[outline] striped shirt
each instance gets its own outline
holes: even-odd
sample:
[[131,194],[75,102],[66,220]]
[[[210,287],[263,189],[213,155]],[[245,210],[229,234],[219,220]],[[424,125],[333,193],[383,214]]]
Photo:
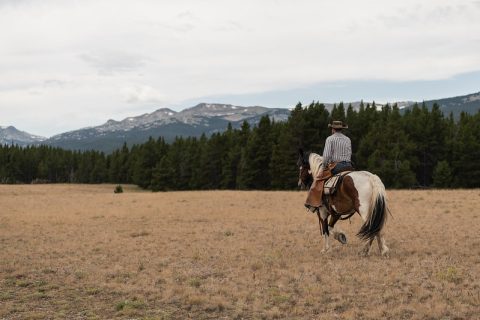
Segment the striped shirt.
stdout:
[[351,161],[351,140],[341,132],[336,132],[328,137],[325,142],[325,147],[323,153],[323,167],[326,168],[328,164],[333,163],[331,162]]

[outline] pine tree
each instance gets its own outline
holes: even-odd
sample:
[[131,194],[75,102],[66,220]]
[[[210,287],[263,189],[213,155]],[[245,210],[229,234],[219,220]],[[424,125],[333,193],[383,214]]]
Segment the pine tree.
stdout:
[[415,177],[411,168],[412,154],[414,154],[415,147],[401,127],[400,116],[398,108],[394,109],[386,108],[382,111],[384,114],[382,120],[378,120],[371,128],[369,132],[364,139],[362,139],[357,157],[359,162],[366,163],[366,170],[379,175],[386,187],[399,188],[410,187],[414,185],[415,181]]
[[404,127],[409,134],[411,140],[415,142],[417,151],[417,160],[414,169],[416,173],[416,180],[423,186],[429,186],[432,182],[433,169],[436,163],[446,157],[446,143],[447,123],[444,119],[438,105],[434,104],[430,113],[424,102],[421,107],[416,103],[410,112],[406,112],[403,118]]
[[332,108],[330,119],[330,123],[333,121],[341,121],[345,122],[346,120],[345,108],[343,102],[341,102],[338,106],[334,105],[333,110]]
[[106,181],[108,172],[107,170],[105,157],[103,153],[93,153],[92,162],[94,162],[93,168],[89,181],[91,183],[101,183]]
[[452,158],[453,156],[452,164],[454,175],[453,186],[457,187],[474,188],[480,187],[480,166],[478,162],[480,158],[480,111],[476,115],[472,116],[465,113],[461,113],[456,136],[455,143],[453,147]]
[[160,158],[158,147],[154,139],[151,136],[148,141],[139,147],[133,165],[133,171],[132,176],[133,182],[143,188],[149,188],[152,178],[152,170],[156,165]]
[[269,168],[272,151],[272,143],[270,134],[271,124],[268,115],[261,118],[258,126],[253,131],[249,138],[246,146],[242,153],[242,156],[240,164],[239,187],[242,189],[270,189],[270,175]]
[[437,188],[450,188],[453,177],[452,175],[452,171],[448,162],[444,160],[441,161],[436,164],[433,174],[433,185]]
[[166,191],[172,189],[174,173],[172,164],[169,160],[168,155],[164,155],[154,168],[152,172],[152,178],[150,184],[150,188],[154,191]]
[[192,176],[190,184],[190,188],[195,189],[204,189],[204,185],[206,184],[202,164],[205,162],[204,157],[206,157],[205,153],[206,151],[206,147],[208,140],[205,134],[202,134],[198,142],[195,152],[195,156],[192,171]]
[[270,164],[271,186],[274,189],[290,189],[295,188],[297,180],[298,168],[296,165],[297,155],[297,147],[294,142],[294,138],[286,124],[279,124],[278,126],[279,132],[273,147],[271,160]]
[[242,148],[240,136],[240,132],[236,130],[233,130],[231,123],[229,123],[227,130],[224,134],[225,141],[226,147],[222,161],[222,176],[220,186],[223,189],[236,189],[237,185],[237,177],[239,168],[239,164],[241,156],[241,148]]

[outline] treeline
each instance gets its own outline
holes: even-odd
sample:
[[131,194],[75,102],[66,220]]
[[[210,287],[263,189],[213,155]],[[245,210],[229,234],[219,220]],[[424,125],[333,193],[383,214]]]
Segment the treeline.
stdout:
[[307,106],[297,105],[286,122],[273,122],[266,116],[253,128],[245,121],[240,129],[233,129],[230,125],[225,132],[197,138],[178,138],[170,144],[160,137],[130,148],[126,145],[109,155],[96,151],[71,151],[47,146],[23,147],[7,145],[0,146],[0,183],[132,183],[151,190],[234,189],[246,189],[279,190],[296,188],[298,169],[296,165],[298,147],[321,154],[326,137],[331,133],[327,125],[334,119],[345,121],[350,126],[346,133],[352,140],[354,162],[358,170],[367,170],[379,175],[388,188],[434,187],[443,188],[467,188],[480,187],[480,112],[475,115],[462,114],[458,121],[454,121],[453,116],[444,117],[436,104],[430,110],[424,105],[417,105],[403,112],[396,105],[383,107],[379,111],[375,105],[361,105],[358,111],[339,103],[330,113],[321,103],[312,103]]

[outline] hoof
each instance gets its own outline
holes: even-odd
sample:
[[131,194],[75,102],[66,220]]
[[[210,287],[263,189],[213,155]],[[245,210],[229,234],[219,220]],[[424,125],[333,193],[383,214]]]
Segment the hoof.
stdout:
[[366,249],[364,249],[360,251],[359,254],[360,256],[364,257],[368,257],[370,253],[370,250]]
[[346,238],[345,234],[341,233],[336,233],[338,234],[335,234],[334,238],[339,241],[339,242],[343,244],[347,244],[347,236]]

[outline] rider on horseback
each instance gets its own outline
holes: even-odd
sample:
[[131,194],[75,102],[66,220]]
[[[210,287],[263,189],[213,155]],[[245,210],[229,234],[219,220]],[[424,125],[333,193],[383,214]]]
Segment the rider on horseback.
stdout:
[[326,140],[323,155],[323,160],[322,167],[318,175],[314,177],[314,181],[311,187],[306,201],[305,206],[311,210],[315,210],[321,206],[322,206],[322,197],[324,182],[333,175],[343,171],[354,170],[351,161],[351,140],[341,132],[349,126],[340,121],[333,121],[332,124],[327,125],[332,129],[332,134]]

